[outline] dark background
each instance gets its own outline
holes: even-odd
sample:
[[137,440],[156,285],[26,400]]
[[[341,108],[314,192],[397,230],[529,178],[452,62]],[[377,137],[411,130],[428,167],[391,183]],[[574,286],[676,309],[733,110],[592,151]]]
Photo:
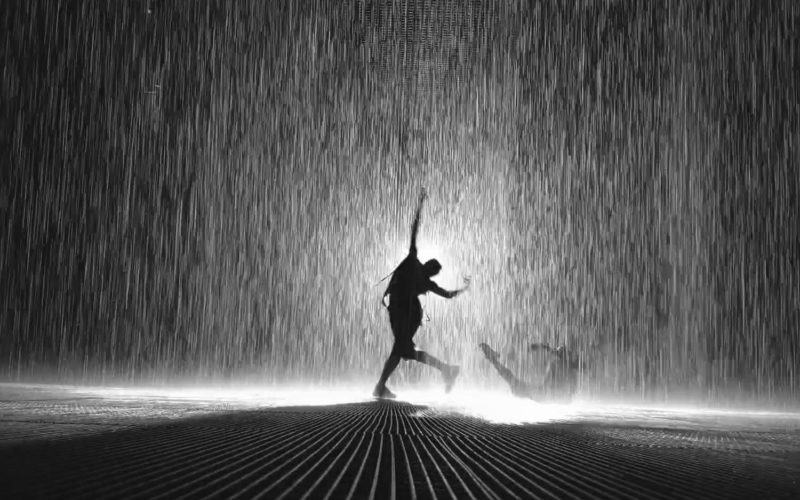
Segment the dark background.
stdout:
[[0,369],[6,379],[112,380],[135,381],[236,378],[349,380],[375,376],[391,338],[376,283],[404,256],[415,197],[423,185],[431,194],[420,237],[421,253],[439,258],[445,267],[439,282],[452,289],[463,275],[472,275],[474,288],[456,301],[426,300],[429,316],[417,343],[466,366],[466,378],[486,375],[474,345],[486,339],[505,352],[526,340],[566,343],[584,357],[584,389],[667,396],[678,393],[788,398],[800,391],[800,252],[798,226],[799,152],[800,10],[794,1],[640,2],[320,1],[74,2],[8,0],[1,5],[0,173]]

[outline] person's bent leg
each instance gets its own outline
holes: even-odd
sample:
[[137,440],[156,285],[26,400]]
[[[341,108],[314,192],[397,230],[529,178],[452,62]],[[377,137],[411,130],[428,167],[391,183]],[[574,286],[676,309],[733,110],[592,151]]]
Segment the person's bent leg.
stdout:
[[416,350],[414,359],[419,362],[426,364],[435,368],[443,372],[451,366],[449,364],[445,363],[433,356],[421,350]]
[[427,353],[418,349],[415,353],[415,360],[433,367],[440,370],[445,380],[445,391],[449,393],[452,388],[459,373],[460,367],[456,365],[450,365]]

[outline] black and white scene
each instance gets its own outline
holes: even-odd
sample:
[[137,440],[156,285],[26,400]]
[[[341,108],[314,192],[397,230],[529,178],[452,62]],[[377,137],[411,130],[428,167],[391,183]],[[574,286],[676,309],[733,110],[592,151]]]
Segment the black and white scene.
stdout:
[[0,5],[0,493],[3,498],[528,499],[800,498],[800,1],[782,0],[1,0]]

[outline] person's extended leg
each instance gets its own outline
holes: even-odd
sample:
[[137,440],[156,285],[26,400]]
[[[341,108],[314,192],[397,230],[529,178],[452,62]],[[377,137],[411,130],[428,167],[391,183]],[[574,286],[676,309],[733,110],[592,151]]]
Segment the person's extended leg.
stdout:
[[440,370],[445,380],[445,388],[446,392],[450,392],[460,371],[460,367],[456,365],[450,365],[427,353],[421,350],[416,350],[414,359],[419,362],[426,364]]
[[451,366],[445,363],[433,356],[421,350],[416,350],[415,355],[415,360],[433,367],[441,371],[444,371]]
[[401,359],[399,355],[393,353],[387,358],[382,372],[374,390],[373,394],[375,397],[388,398],[393,398],[396,396],[385,386],[388,379],[397,367]]
[[485,343],[478,344],[485,356],[492,364],[496,370],[500,375],[509,385],[513,394],[518,396],[527,397],[531,397],[530,393],[532,392],[530,385],[517,378],[515,374],[498,360],[498,353]]

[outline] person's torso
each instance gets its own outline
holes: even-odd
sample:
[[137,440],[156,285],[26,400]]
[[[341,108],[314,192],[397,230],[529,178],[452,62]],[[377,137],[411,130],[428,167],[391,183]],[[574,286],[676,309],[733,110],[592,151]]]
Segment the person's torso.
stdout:
[[413,307],[419,304],[418,295],[425,294],[429,289],[429,279],[424,275],[422,265],[414,255],[408,255],[401,263],[394,272],[391,279],[389,287],[389,306],[393,308],[400,307]]

